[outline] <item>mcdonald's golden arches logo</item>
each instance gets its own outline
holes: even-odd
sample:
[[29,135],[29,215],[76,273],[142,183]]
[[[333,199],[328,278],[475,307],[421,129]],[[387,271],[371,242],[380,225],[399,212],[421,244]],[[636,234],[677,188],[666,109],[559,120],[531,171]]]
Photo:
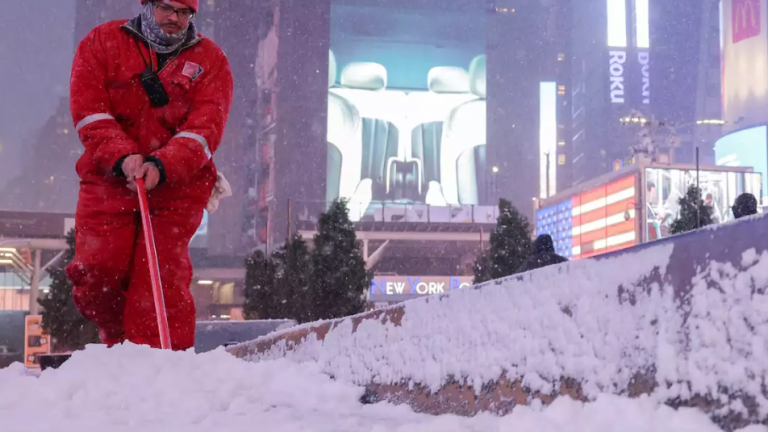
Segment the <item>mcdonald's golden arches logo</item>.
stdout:
[[761,30],[761,0],[732,0],[732,35],[734,44],[746,39],[754,37],[759,35]]

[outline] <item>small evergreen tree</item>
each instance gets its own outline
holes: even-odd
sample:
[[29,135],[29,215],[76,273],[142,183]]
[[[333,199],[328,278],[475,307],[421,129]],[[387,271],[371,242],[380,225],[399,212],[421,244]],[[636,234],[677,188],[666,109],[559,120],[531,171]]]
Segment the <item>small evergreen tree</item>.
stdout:
[[279,302],[276,306],[276,313],[279,317],[304,322],[310,317],[307,308],[308,283],[311,273],[311,256],[304,240],[299,235],[295,235],[290,241],[285,243],[279,250],[274,253],[272,258],[275,265],[275,277],[274,281],[275,297]]
[[347,206],[343,200],[336,199],[331,205],[328,211],[319,216],[318,231],[314,238],[314,249],[312,253],[312,276],[309,282],[310,306],[308,310],[310,320],[332,319],[356,314],[364,311],[366,306],[365,294],[370,286],[372,275],[366,268],[353,225],[349,218]]
[[473,284],[477,284],[491,280],[492,280],[490,269],[491,268],[490,253],[486,250],[482,250],[475,260],[473,267],[473,271],[474,275]]
[[243,307],[243,312],[246,319],[293,319],[299,322],[305,322],[310,315],[307,310],[308,304],[307,298],[309,278],[311,274],[311,256],[308,250],[306,243],[300,236],[296,235],[268,257],[261,251],[256,251],[246,259],[245,300]]
[[517,269],[530,257],[532,252],[531,227],[526,217],[522,214],[507,200],[502,199],[499,202],[499,215],[496,228],[491,234],[490,241],[490,250],[483,253],[476,259],[474,267],[475,283],[502,278],[516,273]]
[[274,262],[258,249],[246,258],[246,268],[243,312],[245,319],[251,320],[256,319],[271,319],[276,318],[277,306],[278,301],[275,296],[275,288],[274,279],[275,267]]
[[72,261],[75,255],[75,236],[73,228],[66,236],[66,241],[69,247],[57,263],[49,267],[47,271],[51,279],[49,292],[37,300],[42,309],[42,325],[44,330],[51,338],[53,349],[57,352],[72,351],[82,349],[87,345],[101,343],[96,324],[82,316],[76,307],[72,296],[73,286],[66,275],[65,269]]
[[679,199],[680,211],[679,217],[670,225],[670,232],[673,234],[678,234],[697,229],[712,224],[713,208],[705,204],[701,197],[701,190],[694,185],[690,185],[685,196]]

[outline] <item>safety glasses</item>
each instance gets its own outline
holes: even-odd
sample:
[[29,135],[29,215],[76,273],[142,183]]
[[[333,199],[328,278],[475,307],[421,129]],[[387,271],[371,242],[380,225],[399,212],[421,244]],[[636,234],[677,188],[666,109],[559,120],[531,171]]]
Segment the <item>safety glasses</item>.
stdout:
[[156,9],[158,14],[164,18],[169,17],[175,13],[176,13],[179,20],[186,21],[190,19],[194,16],[194,11],[189,8],[184,8],[178,9],[171,6],[167,4],[160,2],[155,2],[154,5]]

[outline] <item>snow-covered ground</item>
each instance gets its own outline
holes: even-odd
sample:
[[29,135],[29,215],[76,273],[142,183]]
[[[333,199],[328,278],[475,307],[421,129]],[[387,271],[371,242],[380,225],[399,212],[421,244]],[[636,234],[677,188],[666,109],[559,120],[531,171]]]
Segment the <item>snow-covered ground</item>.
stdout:
[[[220,350],[202,354],[169,352],[128,345],[109,349],[96,345],[76,354],[61,369],[45,371],[40,377],[28,376],[19,364],[0,372],[0,431],[5,432],[40,431],[112,432],[117,431],[170,432],[181,431],[187,432],[223,430],[284,432],[299,431],[364,431],[475,432],[510,431],[533,432],[566,431],[573,432],[699,432],[720,431],[704,414],[688,409],[677,411],[655,404],[649,399],[634,400],[605,395],[588,405],[561,398],[548,408],[520,407],[504,418],[485,414],[470,418],[416,414],[407,407],[386,404],[362,405],[358,401],[363,392],[362,388],[332,380],[311,363],[301,364],[280,360],[252,363],[239,360]],[[766,427],[749,427],[742,432],[768,432]]]
[[[202,354],[167,352],[129,345],[108,349],[97,345],[77,354],[61,368],[30,377],[20,365],[0,371],[0,432],[43,431],[109,432],[116,431],[208,432],[225,428],[238,431],[405,431],[636,432],[719,431],[706,414],[692,409],[674,410],[660,403],[700,395],[723,404],[711,416],[738,414],[755,423],[768,418],[768,398],[763,391],[768,371],[768,247],[765,242],[768,220],[754,220],[658,243],[603,259],[573,262],[443,295],[415,300],[388,310],[384,320],[371,315],[322,324],[330,331],[312,333],[295,346],[286,342],[295,328],[229,350],[251,361],[240,360],[220,349]],[[562,376],[578,381],[588,404],[561,397],[544,409],[536,398],[527,399],[531,406],[517,406],[505,418],[483,413],[473,417],[435,416],[414,413],[408,405],[360,404],[364,384],[417,385],[437,391],[452,377],[465,382],[481,394],[484,384],[497,382],[503,374],[510,381],[519,379],[530,393],[552,394]],[[624,394],[636,373],[653,370],[657,385],[650,396],[628,399],[605,393]],[[741,432],[768,432],[767,426],[750,426]],[[742,400],[751,399],[749,411]],[[304,331],[319,324],[305,324]]]

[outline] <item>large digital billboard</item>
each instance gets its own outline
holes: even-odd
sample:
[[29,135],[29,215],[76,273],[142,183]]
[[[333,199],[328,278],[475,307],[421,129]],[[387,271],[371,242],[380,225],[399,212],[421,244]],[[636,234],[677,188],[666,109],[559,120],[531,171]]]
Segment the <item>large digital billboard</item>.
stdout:
[[764,198],[768,191],[768,176],[766,172],[768,169],[768,127],[764,126],[759,126],[729,134],[717,141],[715,145],[715,153],[717,165],[723,166],[744,167],[752,167],[756,173],[762,174],[762,193]]
[[727,121],[726,128],[742,128],[768,122],[768,30],[766,26],[767,0],[722,0],[720,9],[722,96],[723,119]]
[[638,242],[636,224],[635,205],[637,198],[636,175],[632,175],[594,188],[579,194],[558,204],[539,209],[536,215],[536,234],[550,234],[554,240],[557,253],[570,259],[585,258],[632,246]]
[[[685,195],[689,186],[696,184],[697,174],[695,169],[687,170],[659,168],[647,168],[646,173],[646,220],[645,229],[646,239],[653,240],[669,236],[672,222],[679,217],[680,207],[678,200]],[[733,219],[731,208],[737,196],[745,192],[751,193],[757,197],[761,196],[761,175],[757,173],[714,171],[699,170],[698,180],[704,202],[713,208],[713,223],[722,223]]]
[[481,204],[481,197],[485,197],[486,159],[486,69],[485,42],[486,14],[484,1],[462,2],[461,6],[446,3],[440,0],[426,0],[400,7],[373,0],[335,0],[331,9],[331,49],[329,55],[328,133],[326,201],[343,198],[349,202],[350,216],[355,220],[362,219],[386,203],[423,204],[438,206]]

